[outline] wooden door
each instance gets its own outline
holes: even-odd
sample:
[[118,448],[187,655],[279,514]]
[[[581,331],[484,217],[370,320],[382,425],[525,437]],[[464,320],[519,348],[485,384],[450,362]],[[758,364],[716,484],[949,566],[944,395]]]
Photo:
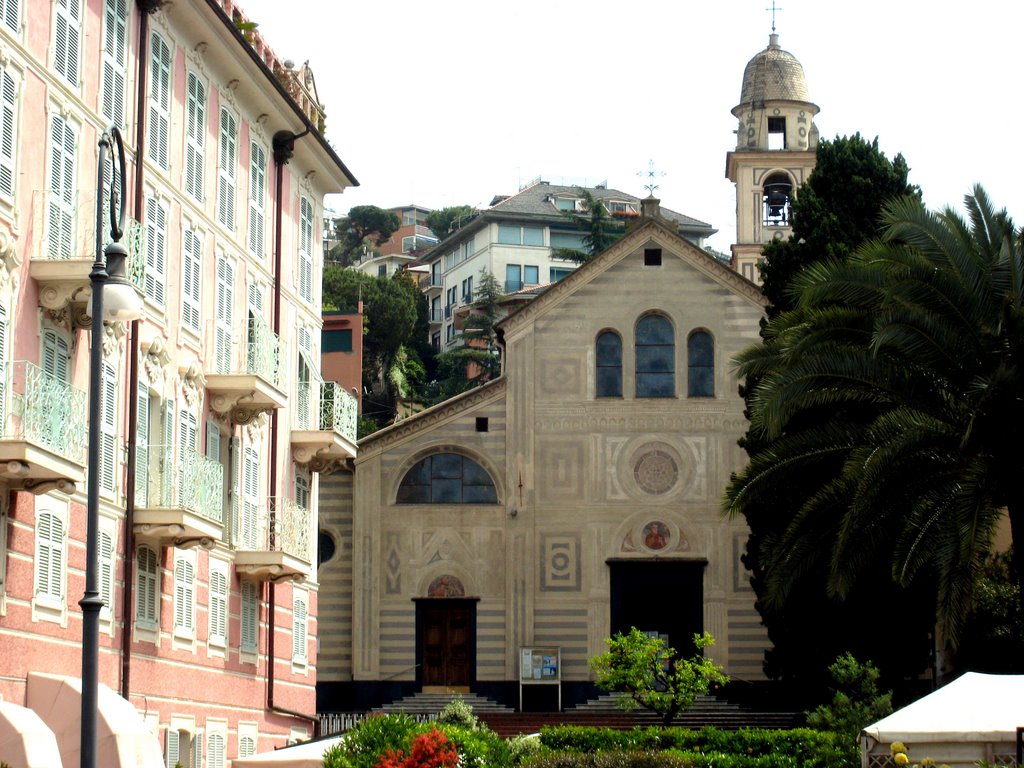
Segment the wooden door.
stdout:
[[473,672],[475,608],[474,604],[461,600],[427,600],[419,604],[419,629],[421,653],[421,684],[427,686],[466,686],[470,684]]

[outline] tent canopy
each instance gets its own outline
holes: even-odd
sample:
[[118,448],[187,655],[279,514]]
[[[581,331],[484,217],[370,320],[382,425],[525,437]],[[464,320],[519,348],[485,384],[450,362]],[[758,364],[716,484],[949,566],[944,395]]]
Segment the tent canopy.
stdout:
[[233,768],[322,768],[323,762],[323,756],[326,751],[343,740],[344,736],[337,736],[308,742],[263,753],[244,758],[238,758],[232,761]]
[[933,742],[1015,742],[1017,726],[1024,727],[1024,675],[1003,675],[968,672],[939,689],[865,728],[862,733],[878,742],[887,744],[897,741],[908,743]]
[[0,701],[0,754],[5,762],[18,768],[61,768],[61,758],[56,739],[52,731],[33,710],[8,702]]

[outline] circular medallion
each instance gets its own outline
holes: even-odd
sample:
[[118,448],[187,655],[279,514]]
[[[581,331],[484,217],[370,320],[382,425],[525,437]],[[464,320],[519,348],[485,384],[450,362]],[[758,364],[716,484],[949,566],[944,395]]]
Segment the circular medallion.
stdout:
[[642,534],[643,545],[647,548],[653,550],[661,550],[668,546],[671,538],[671,533],[668,527],[664,522],[658,521],[648,523],[643,529]]
[[651,450],[640,457],[634,468],[634,477],[639,488],[648,494],[661,495],[666,493],[674,487],[678,478],[678,467],[674,458],[664,451],[658,450]]

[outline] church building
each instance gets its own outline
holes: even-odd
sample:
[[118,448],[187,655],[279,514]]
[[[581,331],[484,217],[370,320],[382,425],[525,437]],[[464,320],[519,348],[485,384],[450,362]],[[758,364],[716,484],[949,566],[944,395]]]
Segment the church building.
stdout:
[[495,380],[362,439],[352,470],[322,477],[318,697],[319,712],[367,709],[424,689],[471,691],[516,707],[545,709],[576,704],[596,693],[587,659],[606,650],[605,638],[634,627],[663,637],[683,655],[691,655],[693,633],[709,631],[717,641],[707,652],[735,681],[762,681],[767,638],[742,559],[748,533],[744,520],[722,518],[719,501],[729,478],[748,461],[737,442],[748,426],[731,361],[737,353],[757,340],[765,301],[754,280],[762,243],[790,233],[789,202],[813,166],[817,136],[802,69],[772,34],[769,46],[747,64],[737,116],[741,129],[736,150],[728,154],[727,174],[737,185],[737,236],[732,265],[724,264],[680,234],[652,195],[623,238],[498,324],[503,373]]

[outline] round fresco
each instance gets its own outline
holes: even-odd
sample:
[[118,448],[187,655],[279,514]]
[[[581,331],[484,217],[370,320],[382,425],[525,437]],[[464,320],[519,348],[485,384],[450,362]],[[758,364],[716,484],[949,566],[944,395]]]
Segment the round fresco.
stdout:
[[634,478],[639,488],[648,494],[657,495],[662,495],[670,491],[676,485],[679,475],[679,470],[675,459],[665,451],[659,450],[650,450],[641,455],[634,465]]

